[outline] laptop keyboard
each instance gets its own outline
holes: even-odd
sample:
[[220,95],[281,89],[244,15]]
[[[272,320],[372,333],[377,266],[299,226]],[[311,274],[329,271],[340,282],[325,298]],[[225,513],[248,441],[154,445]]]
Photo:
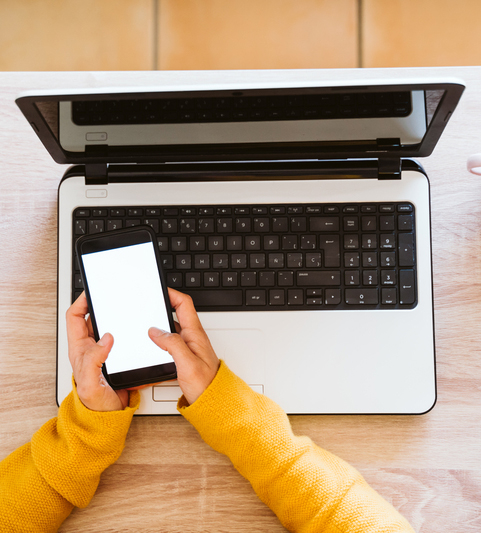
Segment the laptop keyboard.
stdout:
[[[378,309],[411,309],[417,305],[415,231],[415,209],[411,203],[373,203],[325,204],[313,204],[193,206],[157,206],[105,207],[98,209],[80,207],[75,210],[73,220],[74,243],[78,236],[145,224],[155,231],[168,286],[191,295],[198,311],[327,310]],[[78,262],[74,250],[72,298],[76,298],[83,289]]]
[[130,99],[116,100],[74,101],[72,105],[72,121],[78,125],[155,124],[270,121],[392,117],[404,117],[409,115],[412,109],[410,92],[406,91],[354,94],[350,93],[297,95],[235,96],[224,96],[203,98],[197,97],[180,98],[158,97],[154,99]]

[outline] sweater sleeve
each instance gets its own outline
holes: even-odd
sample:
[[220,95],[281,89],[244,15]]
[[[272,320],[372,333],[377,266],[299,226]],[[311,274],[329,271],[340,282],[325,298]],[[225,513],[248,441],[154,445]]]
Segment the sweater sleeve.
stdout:
[[122,411],[104,412],[91,411],[82,404],[75,389],[62,402],[57,417],[44,424],[34,435],[31,442],[24,445],[0,462],[0,531],[5,532],[55,532],[74,507],[85,507],[94,495],[102,472],[117,460],[123,449],[126,437],[133,415],[140,402],[140,394],[136,391],[130,393],[129,406]]
[[413,533],[413,529],[401,515],[373,489],[369,486],[357,470],[338,457],[318,447],[308,437],[297,437],[292,432],[288,418],[277,404],[263,395],[256,393],[221,362],[217,375],[201,397],[189,406],[184,397],[179,400],[178,410],[199,432],[202,438],[213,448],[229,457],[236,469],[250,482],[260,499],[272,509],[286,528],[291,531],[306,533],[324,531],[328,533],[360,532],[365,533]]

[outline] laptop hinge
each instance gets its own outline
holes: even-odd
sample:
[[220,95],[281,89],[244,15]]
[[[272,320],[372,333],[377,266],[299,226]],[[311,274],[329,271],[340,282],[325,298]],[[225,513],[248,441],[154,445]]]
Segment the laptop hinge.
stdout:
[[378,180],[388,180],[401,179],[401,158],[380,158],[378,161]]
[[104,185],[108,184],[108,165],[105,163],[91,163],[85,165],[85,181],[86,185]]

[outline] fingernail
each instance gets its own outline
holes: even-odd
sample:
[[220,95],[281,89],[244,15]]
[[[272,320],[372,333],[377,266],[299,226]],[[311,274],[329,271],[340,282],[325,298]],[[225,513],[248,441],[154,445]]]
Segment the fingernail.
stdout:
[[149,332],[150,336],[155,337],[157,337],[165,333],[166,333],[166,331],[158,328],[156,327],[151,327],[149,330]]
[[110,334],[109,333],[105,333],[102,337],[97,343],[100,346],[106,346],[109,342],[109,338]]

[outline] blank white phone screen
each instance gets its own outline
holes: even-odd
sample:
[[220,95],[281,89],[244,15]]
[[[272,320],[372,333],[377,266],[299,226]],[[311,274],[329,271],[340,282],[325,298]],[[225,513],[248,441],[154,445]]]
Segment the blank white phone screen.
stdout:
[[107,331],[114,336],[114,344],[106,363],[107,370],[109,374],[174,362],[168,352],[162,350],[153,343],[147,334],[151,325],[170,332],[170,326],[154,251],[152,243],[142,243],[114,249],[86,254],[82,258],[99,336],[102,337]]

